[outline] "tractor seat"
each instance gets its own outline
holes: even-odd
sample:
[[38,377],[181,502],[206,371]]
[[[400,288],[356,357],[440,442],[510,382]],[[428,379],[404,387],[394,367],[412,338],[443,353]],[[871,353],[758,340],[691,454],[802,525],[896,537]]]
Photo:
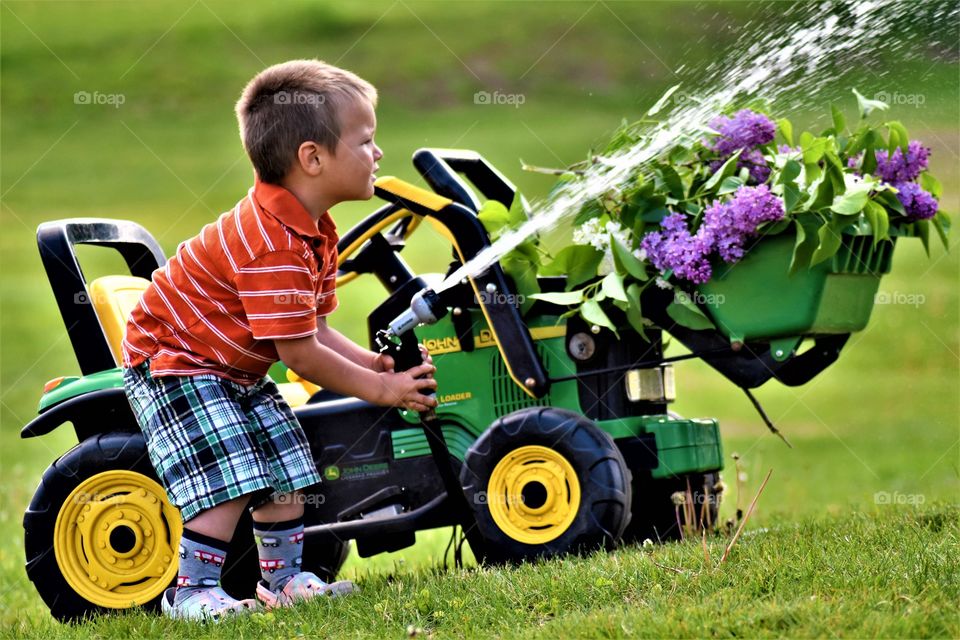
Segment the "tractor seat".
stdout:
[[[125,275],[112,275],[98,278],[89,284],[88,289],[91,303],[102,327],[115,361],[119,367],[122,362],[122,344],[128,318],[151,281],[143,278]],[[280,393],[292,408],[305,404],[321,388],[296,375],[292,370],[287,370],[287,382],[277,384]]]

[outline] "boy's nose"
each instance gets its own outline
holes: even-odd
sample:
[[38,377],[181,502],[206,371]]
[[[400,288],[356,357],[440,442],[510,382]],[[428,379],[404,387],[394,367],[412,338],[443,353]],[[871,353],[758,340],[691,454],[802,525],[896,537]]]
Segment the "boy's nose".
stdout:
[[383,156],[383,152],[382,151],[379,147],[375,145],[375,149],[374,154],[375,160],[379,161]]

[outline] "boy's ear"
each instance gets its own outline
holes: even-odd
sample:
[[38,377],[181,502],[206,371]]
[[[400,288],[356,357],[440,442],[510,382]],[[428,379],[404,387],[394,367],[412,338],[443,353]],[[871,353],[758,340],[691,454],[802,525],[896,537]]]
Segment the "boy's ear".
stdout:
[[327,150],[315,142],[308,141],[302,143],[298,149],[297,157],[300,168],[307,174],[311,176],[319,175],[323,171],[327,154]]

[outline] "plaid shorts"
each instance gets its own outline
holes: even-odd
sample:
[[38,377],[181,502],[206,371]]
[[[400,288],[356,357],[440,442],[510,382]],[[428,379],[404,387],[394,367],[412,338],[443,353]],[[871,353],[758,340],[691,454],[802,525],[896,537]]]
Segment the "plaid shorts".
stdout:
[[137,367],[124,369],[125,392],[144,435],[151,461],[173,505],[179,508],[184,522],[217,505],[253,492],[284,493],[319,483],[321,479],[312,458],[306,435],[269,376],[248,387],[211,374],[151,377],[148,361]]

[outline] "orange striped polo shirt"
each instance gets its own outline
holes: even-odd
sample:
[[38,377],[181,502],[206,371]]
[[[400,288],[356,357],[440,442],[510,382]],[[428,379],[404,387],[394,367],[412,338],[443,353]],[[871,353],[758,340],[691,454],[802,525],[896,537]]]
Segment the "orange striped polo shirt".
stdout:
[[185,376],[210,373],[245,384],[258,381],[279,358],[272,340],[309,336],[317,332],[317,318],[332,313],[338,305],[335,290],[338,238],[333,220],[327,212],[316,222],[292,193],[282,187],[258,181],[234,208],[203,228],[197,236],[179,245],[175,256],[152,274],[152,281],[128,321],[123,347],[123,366],[136,367],[149,358],[151,374]]

